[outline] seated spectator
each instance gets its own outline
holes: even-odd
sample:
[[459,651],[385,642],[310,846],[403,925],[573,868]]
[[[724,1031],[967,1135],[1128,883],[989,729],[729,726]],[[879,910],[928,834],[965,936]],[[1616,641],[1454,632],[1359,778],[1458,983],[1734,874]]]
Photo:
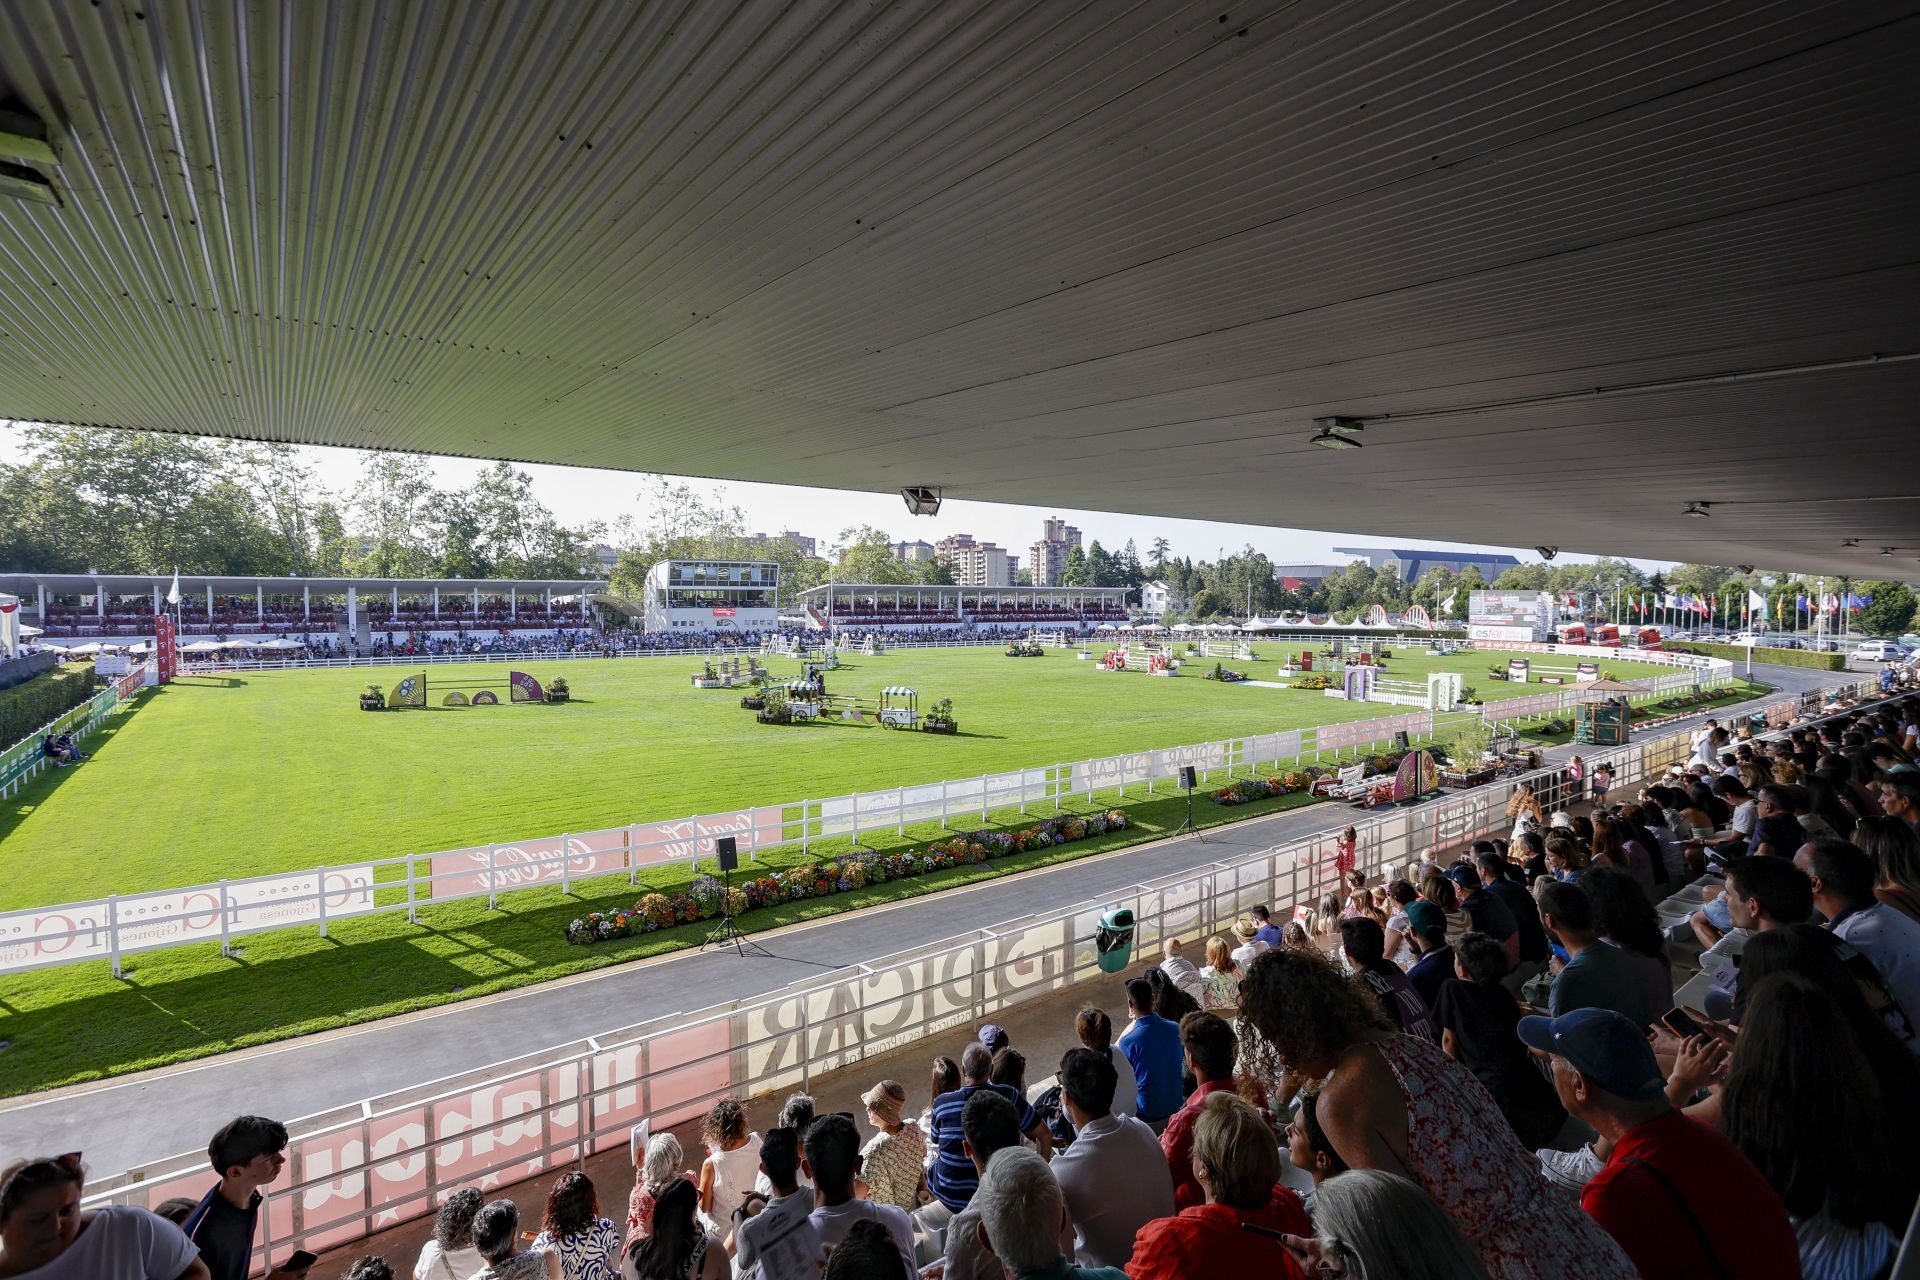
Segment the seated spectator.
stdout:
[[1137,1116],[1138,1083],[1130,1061],[1112,1043],[1111,1021],[1105,1011],[1089,1006],[1077,1013],[1075,1024],[1076,1034],[1082,1046],[1107,1056],[1115,1068],[1117,1080],[1115,1097],[1112,1109],[1115,1115]]
[[[622,1280],[727,1280],[732,1269],[720,1237],[702,1225],[699,1219],[699,1190],[694,1182],[683,1178],[673,1180],[656,1198],[651,1235],[628,1243],[621,1269]],[[509,1272],[483,1272],[473,1280],[540,1280],[541,1273],[521,1263],[522,1269]],[[559,1280],[557,1255],[528,1253],[516,1258],[546,1258],[554,1264],[548,1280]],[[497,1204],[512,1208],[510,1201],[496,1201],[482,1209],[481,1223]],[[480,1224],[476,1225],[476,1239],[485,1254],[488,1248]],[[517,1213],[507,1232],[505,1249],[512,1250],[512,1226],[517,1224]]]
[[1877,1276],[1891,1261],[1915,1204],[1912,1161],[1895,1147],[1887,1119],[1902,1103],[1884,1096],[1862,1045],[1845,1016],[1814,981],[1791,973],[1766,978],[1754,984],[1720,1105],[1726,1134],[1779,1194],[1799,1238],[1802,1269],[1807,1276]]
[[1281,929],[1273,923],[1269,907],[1265,904],[1260,904],[1251,908],[1249,913],[1258,927],[1256,931],[1254,940],[1269,948],[1280,946],[1283,940]]
[[1882,818],[1863,820],[1854,830],[1854,842],[1873,859],[1875,870],[1875,896],[1883,904],[1920,923],[1920,836],[1913,827],[1897,818]]
[[1627,953],[1600,940],[1588,894],[1578,885],[1551,883],[1541,887],[1540,900],[1544,924],[1551,937],[1566,950],[1570,958],[1558,971],[1550,991],[1549,1008],[1555,1016],[1584,1008],[1596,1007],[1621,1012],[1643,1028],[1668,1007],[1652,1000],[1641,969]]
[[1338,936],[1338,928],[1342,915],[1341,899],[1337,894],[1329,893],[1321,897],[1308,922],[1308,932],[1318,945],[1330,945]]
[[[1517,962],[1519,953],[1518,924],[1504,901],[1487,892],[1477,863],[1463,860],[1446,873],[1454,885],[1461,909],[1467,912],[1474,931],[1493,938],[1508,948],[1510,961]],[[1505,862],[1490,847],[1490,842],[1479,842],[1489,846],[1485,852],[1501,864]]]
[[[804,1135],[816,1115],[816,1105],[813,1096],[805,1093],[795,1093],[790,1095],[783,1104],[775,1119],[775,1127],[791,1128],[797,1135]],[[754,1191],[764,1200],[771,1198],[775,1191],[763,1170],[755,1175]],[[811,1183],[801,1174],[798,1183],[803,1190],[811,1190]]]
[[912,1222],[902,1209],[855,1198],[855,1183],[860,1172],[859,1139],[854,1123],[844,1115],[828,1115],[815,1120],[805,1136],[803,1169],[813,1181],[816,1205],[809,1219],[828,1254],[845,1238],[855,1221],[876,1221],[886,1228],[898,1248],[903,1266],[911,1273],[916,1269]]
[[1240,967],[1233,961],[1229,944],[1224,937],[1216,935],[1208,940],[1206,949],[1207,963],[1200,971],[1203,987],[1202,1007],[1209,1011],[1237,1008]]
[[904,1121],[903,1113],[907,1098],[905,1086],[896,1081],[884,1079],[862,1096],[868,1122],[877,1131],[861,1150],[863,1165],[862,1196],[881,1204],[892,1204],[910,1213],[919,1205],[918,1194],[924,1179],[926,1138],[919,1128]]
[[1877,900],[1873,893],[1874,870],[1871,858],[1853,845],[1839,841],[1823,840],[1798,850],[1793,862],[1811,881],[1813,904],[1828,921],[1828,929],[1871,960],[1897,1005],[1910,1019],[1920,1014],[1920,923]]
[[590,1178],[582,1172],[570,1171],[557,1178],[548,1193],[541,1230],[532,1245],[533,1249],[559,1256],[563,1280],[612,1280],[618,1264],[620,1233],[612,1221],[600,1215],[596,1191]]
[[[1191,1162],[1195,1179],[1203,1189],[1205,1201],[1141,1227],[1125,1274],[1133,1280],[1188,1280],[1193,1277],[1257,1276],[1283,1280],[1305,1280],[1281,1239],[1245,1229],[1250,1225],[1271,1233],[1304,1235],[1309,1222],[1297,1194],[1278,1185],[1279,1157],[1272,1131],[1260,1113],[1234,1093],[1215,1093],[1208,1098],[1194,1126]],[[1325,962],[1301,956],[1302,962],[1325,966]],[[1276,951],[1262,961],[1289,953]]]
[[1422,879],[1419,886],[1421,897],[1441,913],[1445,924],[1447,946],[1455,945],[1459,938],[1472,929],[1472,918],[1459,906],[1458,895],[1452,882],[1440,873],[1436,872]]
[[958,1063],[952,1058],[942,1055],[933,1060],[930,1073],[930,1089],[928,1106],[916,1120],[916,1125],[928,1139],[929,1155],[927,1163],[931,1165],[932,1107],[941,1095],[951,1092],[961,1087],[962,1079]]
[[[1120,1266],[1130,1257],[1136,1232],[1149,1220],[1174,1213],[1173,1183],[1161,1154],[1162,1144],[1143,1121],[1110,1113],[1118,1080],[1108,1056],[1085,1048],[1070,1050],[1062,1059],[1059,1072],[1063,1106],[1076,1132],[1072,1145],[1055,1155],[1052,1165],[1075,1233],[1071,1260],[1083,1266]],[[1209,1014],[1193,1014],[1187,1020],[1214,1017]]]
[[342,1280],[396,1280],[391,1265],[380,1255],[366,1255],[354,1261],[343,1275]]
[[928,1172],[928,1187],[936,1199],[954,1214],[965,1208],[978,1181],[974,1161],[967,1155],[961,1121],[966,1104],[977,1092],[988,1091],[1002,1096],[1015,1108],[1022,1132],[1033,1138],[1044,1154],[1050,1151],[1050,1140],[1044,1123],[1018,1091],[990,1082],[992,1059],[984,1044],[970,1044],[961,1057],[963,1086],[934,1100],[931,1144],[936,1154]]
[[[1328,1178],[1346,1171],[1348,1167],[1333,1148],[1317,1119],[1318,1091],[1312,1087],[1300,1090],[1298,1105],[1284,1135],[1290,1163],[1313,1179],[1316,1190]],[[1310,1216],[1313,1210],[1315,1192],[1308,1192],[1303,1198],[1303,1203]]]
[[884,1225],[872,1221],[858,1221],[853,1224],[846,1237],[827,1259],[822,1280],[909,1280],[913,1273],[903,1264],[891,1235]]
[[1812,913],[1811,888],[1804,873],[1786,859],[1736,859],[1725,866],[1725,889],[1688,918],[1691,928],[1703,947],[1711,949],[1729,932],[1736,929],[1757,932],[1805,921]]
[[1399,1031],[1438,1043],[1439,1033],[1431,1018],[1427,1004],[1406,974],[1383,958],[1384,931],[1378,923],[1367,917],[1343,919],[1340,929],[1345,955],[1354,977],[1376,997]]
[[989,1076],[991,1082],[1009,1087],[1022,1096],[1026,1096],[1026,1083],[1025,1079],[1026,1061],[1024,1054],[1009,1045],[995,1052],[993,1058]]
[[[503,1198],[484,1204],[475,1217],[473,1229],[474,1244],[485,1264],[469,1280],[562,1280],[559,1254],[518,1248],[519,1212],[513,1201]],[[691,1211],[694,1200],[690,1183],[683,1198]],[[643,1270],[639,1273],[642,1280],[655,1280],[655,1276]],[[701,1280],[719,1280],[718,1275]]]
[[749,1197],[749,1205],[735,1211],[732,1228],[735,1244],[733,1271],[741,1277],[759,1277],[758,1261],[767,1244],[798,1233],[799,1253],[819,1257],[821,1245],[809,1218],[813,1207],[813,1193],[800,1185],[800,1136],[790,1127],[774,1127],[764,1136],[761,1148],[761,1167],[774,1192],[751,1217],[745,1216],[756,1197]]
[[1415,925],[1413,944],[1418,957],[1407,973],[1408,979],[1430,1010],[1437,1000],[1441,986],[1454,975],[1454,948],[1446,943],[1446,932],[1444,923],[1432,923],[1427,925]]
[[1201,1007],[1199,1001],[1171,979],[1163,969],[1155,968],[1148,970],[1144,976],[1149,986],[1152,1000],[1152,1011],[1161,1017],[1175,1024],[1189,1012],[1198,1011]]
[[181,1230],[149,1211],[131,1206],[105,1205],[86,1212],[79,1207],[85,1171],[77,1154],[12,1161],[0,1173],[0,1262],[8,1275],[66,1280],[208,1280],[210,1270]]
[[1232,951],[1232,959],[1243,971],[1260,954],[1270,948],[1258,938],[1260,927],[1251,916],[1243,916],[1236,921],[1233,931],[1240,944]]
[[1641,1027],[1612,1010],[1587,1007],[1552,1018],[1535,1016],[1522,1019],[1518,1034],[1528,1047],[1550,1061],[1556,1090],[1563,1104],[1611,1144],[1611,1155],[1582,1191],[1581,1207],[1618,1241],[1646,1280],[1717,1275],[1790,1279],[1799,1275],[1796,1241],[1779,1198],[1760,1173],[1725,1136],[1670,1107],[1665,1081]]
[[1175,1207],[1183,1209],[1202,1202],[1204,1192],[1192,1174],[1192,1128],[1204,1106],[1206,1098],[1217,1092],[1247,1090],[1253,1095],[1248,1100],[1259,1109],[1265,1106],[1264,1089],[1256,1079],[1236,1080],[1234,1070],[1237,1054],[1237,1038],[1230,1024],[1216,1015],[1203,1012],[1188,1015],[1180,1025],[1181,1041],[1196,1087],[1181,1109],[1169,1121],[1159,1142],[1170,1174]]
[[1195,1001],[1196,1006],[1204,1002],[1204,984],[1201,972],[1184,954],[1183,945],[1177,937],[1169,937],[1165,944],[1165,954],[1159,969],[1176,987]]
[[724,1224],[755,1188],[759,1159],[760,1135],[749,1131],[746,1108],[733,1098],[723,1098],[714,1105],[703,1122],[702,1137],[708,1152],[699,1174],[700,1210],[713,1225]]
[[1146,980],[1135,978],[1125,985],[1132,1024],[1119,1040],[1119,1048],[1131,1064],[1137,1081],[1137,1115],[1160,1133],[1167,1121],[1183,1102],[1182,1073],[1183,1054],[1178,1025],[1152,1011],[1153,988]]
[[1515,943],[1508,955],[1513,966],[1508,985],[1516,986],[1543,970],[1551,953],[1548,939],[1540,919],[1538,905],[1523,885],[1510,877],[1514,865],[1495,851],[1485,850],[1475,854],[1475,865],[1484,893],[1504,905],[1515,923]]
[[440,1207],[432,1235],[421,1250],[413,1270],[414,1280],[465,1280],[480,1270],[486,1264],[473,1244],[473,1222],[484,1201],[480,1191],[472,1187],[463,1187],[454,1191]]
[[[683,1169],[684,1151],[678,1140],[671,1133],[653,1134],[649,1138],[634,1188],[630,1195],[627,1218],[627,1239],[629,1243],[644,1238],[650,1233],[654,1206],[661,1191],[678,1176],[693,1180],[696,1175]],[[416,1280],[424,1279],[416,1267]],[[478,1194],[476,1190],[474,1208],[478,1208]]]
[[1911,827],[1920,827],[1920,773],[1902,771],[1878,774],[1872,797],[1884,816],[1905,822]]
[[976,1200],[979,1219],[976,1231],[982,1247],[998,1261],[1003,1274],[1011,1279],[1045,1276],[1048,1280],[1123,1280],[1124,1274],[1114,1267],[1085,1267],[1072,1264],[1063,1254],[1057,1234],[1066,1216],[1061,1190],[1044,1159],[1022,1147],[1016,1146],[997,1151],[982,1173]]
[[1578,885],[1587,895],[1592,908],[1594,928],[1602,941],[1620,950],[1627,958],[1644,986],[1646,1002],[1658,1012],[1672,1006],[1672,979],[1665,948],[1665,936],[1658,917],[1635,878],[1624,871],[1595,867],[1581,873]]
[[1269,952],[1250,970],[1242,985],[1242,1026],[1252,1031],[1245,1053],[1250,1070],[1275,1079],[1287,1071],[1307,1079],[1323,1079],[1317,1114],[1334,1149],[1354,1168],[1374,1168],[1410,1177],[1438,1201],[1473,1244],[1490,1273],[1498,1278],[1609,1277],[1631,1280],[1634,1270],[1612,1241],[1539,1177],[1532,1158],[1505,1123],[1489,1124],[1486,1092],[1467,1070],[1426,1041],[1394,1033],[1377,1003],[1326,963],[1295,952]]
[[1402,878],[1395,878],[1384,887],[1389,901],[1388,916],[1384,926],[1384,950],[1388,959],[1404,969],[1410,967],[1416,958],[1411,943],[1413,928],[1408,910],[1409,905],[1417,901],[1417,895],[1411,883]]
[[1487,1089],[1524,1146],[1532,1150],[1551,1144],[1567,1118],[1549,1082],[1543,1077],[1514,1033],[1521,1015],[1518,1002],[1504,981],[1508,971],[1505,947],[1477,932],[1468,934],[1455,949],[1456,977],[1442,985],[1435,1018],[1442,1029],[1442,1049],[1474,1074]]
[[1010,1036],[1002,1027],[992,1023],[985,1023],[978,1030],[978,1041],[992,1053],[996,1054],[1001,1050],[1011,1046]]
[[[195,1200],[183,1197],[171,1197],[158,1203],[152,1210],[156,1215],[178,1227],[183,1226],[195,1205]],[[479,1207],[476,1200],[475,1208]],[[475,1269],[479,1268],[477,1261]]]
[[[983,1092],[968,1099],[962,1118],[966,1156],[973,1167],[976,1183],[994,1155],[1003,1150],[1021,1147],[1018,1114],[1012,1103],[999,1094]],[[1001,1280],[1003,1272],[999,1262],[984,1248],[979,1228],[980,1216],[977,1206],[970,1205],[954,1215],[945,1227],[942,1280]],[[1063,1213],[1059,1223],[1059,1251],[1063,1256],[1074,1249],[1074,1229]]]
[[1330,1179],[1316,1197],[1315,1236],[1288,1242],[1295,1259],[1314,1277],[1351,1277],[1356,1280],[1393,1276],[1396,1280],[1484,1280],[1489,1274],[1459,1228],[1427,1193],[1408,1178],[1373,1170],[1359,1170]]

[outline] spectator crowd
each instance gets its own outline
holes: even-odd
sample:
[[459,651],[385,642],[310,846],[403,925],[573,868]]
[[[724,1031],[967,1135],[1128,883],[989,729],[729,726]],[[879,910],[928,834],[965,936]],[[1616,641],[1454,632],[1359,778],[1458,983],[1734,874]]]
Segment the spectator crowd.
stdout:
[[[1247,1275],[1290,1280],[1612,1280],[1712,1277],[1867,1280],[1888,1274],[1920,1193],[1920,767],[1920,699],[1881,702],[1753,741],[1709,721],[1686,763],[1628,796],[1615,787],[1548,816],[1529,794],[1512,808],[1512,833],[1375,883],[1343,841],[1334,894],[1295,921],[1256,907],[1226,936],[1166,941],[1156,959],[1124,982],[1124,1009],[1082,1008],[1049,1078],[993,1023],[933,1062],[925,1090],[881,1079],[861,1095],[861,1114],[819,1114],[810,1095],[789,1096],[763,1134],[733,1097],[715,1103],[690,1154],[672,1134],[640,1132],[624,1215],[577,1169],[552,1182],[539,1223],[522,1222],[515,1203],[463,1187],[441,1203],[432,1238],[413,1260],[364,1257],[342,1273],[351,1280],[720,1280],[724,1277],[1169,1280]],[[266,1192],[284,1168],[287,1132],[273,1120],[236,1119],[209,1143],[210,1185],[199,1201],[79,1212],[79,1156],[19,1160],[0,1173],[0,1276],[245,1280]],[[1675,1007],[1675,964],[1699,947],[1699,1006]],[[295,1254],[269,1280],[303,1278],[313,1260]]]

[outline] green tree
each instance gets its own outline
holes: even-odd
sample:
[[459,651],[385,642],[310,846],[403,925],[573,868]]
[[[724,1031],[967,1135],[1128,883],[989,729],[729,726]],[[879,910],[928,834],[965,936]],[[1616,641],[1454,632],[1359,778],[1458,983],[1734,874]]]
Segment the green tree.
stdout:
[[434,492],[428,460],[420,455],[393,453],[369,453],[362,458],[360,476],[352,499],[362,545],[346,558],[348,570],[358,576],[386,578],[421,578],[434,576],[438,568],[430,523],[434,510]]
[[1912,627],[1917,605],[1915,593],[1907,584],[1886,580],[1861,581],[1854,589],[1856,594],[1869,600],[1867,606],[1855,615],[1854,626],[1868,635],[1897,637]]
[[[936,557],[931,557],[912,563],[909,567],[914,575],[911,580],[924,585],[956,585],[956,580],[950,564]],[[1030,581],[1031,576],[1029,571],[1024,569],[1020,572]]]
[[891,541],[885,532],[868,526],[844,529],[839,536],[835,563],[830,575],[834,582],[885,584],[906,584],[918,580],[916,567],[893,556]]
[[1163,536],[1156,536],[1151,543],[1147,562],[1146,571],[1152,578],[1164,578],[1170,554],[1170,542]]
[[1444,616],[1452,620],[1465,620],[1468,616],[1472,592],[1486,590],[1486,584],[1478,566],[1469,564],[1456,578],[1449,589],[1453,599],[1451,608],[1444,610]]
[[1505,570],[1494,580],[1493,587],[1503,590],[1542,591],[1552,589],[1551,572],[1546,563],[1516,565]]
[[1079,546],[1072,546],[1069,550],[1060,575],[1060,586],[1089,586],[1096,585],[1092,582],[1087,556]]
[[1091,542],[1086,553],[1088,581],[1085,585],[1100,587],[1112,587],[1120,584],[1118,571],[1114,560],[1097,539]]

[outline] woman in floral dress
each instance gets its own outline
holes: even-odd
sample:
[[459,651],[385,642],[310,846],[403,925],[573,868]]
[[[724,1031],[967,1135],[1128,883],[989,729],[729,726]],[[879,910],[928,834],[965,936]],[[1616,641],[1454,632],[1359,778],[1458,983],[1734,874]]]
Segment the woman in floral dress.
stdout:
[[559,1177],[549,1191],[541,1231],[533,1243],[534,1250],[558,1254],[563,1280],[613,1280],[617,1273],[621,1233],[612,1221],[600,1216],[594,1183],[583,1173],[574,1170]]
[[1547,1185],[1485,1087],[1465,1068],[1428,1042],[1394,1033],[1376,1002],[1323,958],[1281,948],[1262,955],[1248,969],[1241,986],[1241,1028],[1251,1064],[1263,1078],[1321,1082],[1316,1112],[1333,1150],[1351,1167],[1378,1169],[1408,1177],[1428,1192],[1472,1243],[1493,1280],[1633,1280],[1638,1273],[1617,1243],[1568,1197]]

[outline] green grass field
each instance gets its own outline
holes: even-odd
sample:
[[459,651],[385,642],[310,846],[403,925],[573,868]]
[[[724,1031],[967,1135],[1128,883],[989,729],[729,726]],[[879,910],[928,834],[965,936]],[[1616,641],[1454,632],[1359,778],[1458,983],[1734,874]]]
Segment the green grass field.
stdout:
[[[188,678],[151,695],[82,769],[50,771],[0,808],[0,910],[289,870],[677,818],[755,804],[779,803],[1394,713],[1395,707],[1349,703],[1310,692],[1227,685],[1199,678],[1198,660],[1175,680],[1101,671],[1060,649],[1040,659],[1010,659],[993,649],[904,650],[852,662],[828,678],[834,692],[868,695],[895,683],[920,689],[923,705],[951,696],[962,732],[952,738],[839,723],[765,727],[740,708],[738,692],[690,688],[691,659],[524,664],[539,679],[565,673],[575,692],[571,704],[449,708],[436,705],[446,691],[505,682],[505,664],[429,667],[431,708],[367,715],[355,697],[370,679],[391,688],[409,669],[282,671]],[[1421,657],[1392,662],[1395,677],[1423,680],[1431,669],[1459,670],[1490,699],[1542,692],[1543,686],[1488,682],[1486,656]],[[1258,678],[1273,678],[1283,647],[1260,645],[1258,664],[1226,661]],[[1619,662],[1623,676],[1653,674],[1649,665]],[[799,675],[798,663],[775,659],[773,670]]]
[[[731,692],[689,688],[690,659],[525,665],[539,676],[567,675],[578,703],[362,714],[354,697],[375,676],[390,688],[407,669],[276,672],[191,680],[148,694],[89,742],[93,762],[44,775],[0,811],[6,906],[44,905],[119,890],[181,886],[216,878],[680,816],[754,802],[792,800],[1391,713],[1306,692],[1224,685],[1187,675],[1173,680],[1097,672],[1065,650],[1017,661],[992,650],[936,650],[859,659],[828,679],[835,692],[870,693],[894,683],[953,698],[962,733],[954,739],[847,725],[759,726]],[[453,1002],[696,945],[711,926],[690,924],[584,949],[564,943],[565,922],[584,912],[631,905],[637,893],[623,874],[504,895],[498,911],[476,898],[430,907],[415,925],[399,912],[336,922],[324,940],[312,926],[248,936],[230,957],[208,942],[134,955],[118,980],[103,961],[46,969],[1,978],[0,1097],[179,1061]],[[1185,802],[1164,790],[1154,799],[1134,789],[1126,801],[1134,825],[1127,831],[857,891],[750,912],[743,924],[756,931],[1096,854],[1166,835],[1182,823]],[[1490,699],[1542,690],[1485,681],[1486,655],[1408,659],[1391,664],[1393,675],[1420,679],[1433,663],[1460,671]],[[1309,802],[1295,794],[1228,809],[1201,803],[1194,815],[1202,827],[1255,817]],[[505,665],[432,668],[436,690],[505,679]],[[695,871],[684,864],[641,872],[642,889],[683,890]],[[934,824],[868,837],[878,849],[922,844],[940,833]],[[1281,646],[1257,645],[1258,663],[1226,662],[1259,678],[1273,676]],[[803,861],[795,845],[762,854],[769,868]],[[1629,679],[1652,669],[1626,661],[1606,666]]]

